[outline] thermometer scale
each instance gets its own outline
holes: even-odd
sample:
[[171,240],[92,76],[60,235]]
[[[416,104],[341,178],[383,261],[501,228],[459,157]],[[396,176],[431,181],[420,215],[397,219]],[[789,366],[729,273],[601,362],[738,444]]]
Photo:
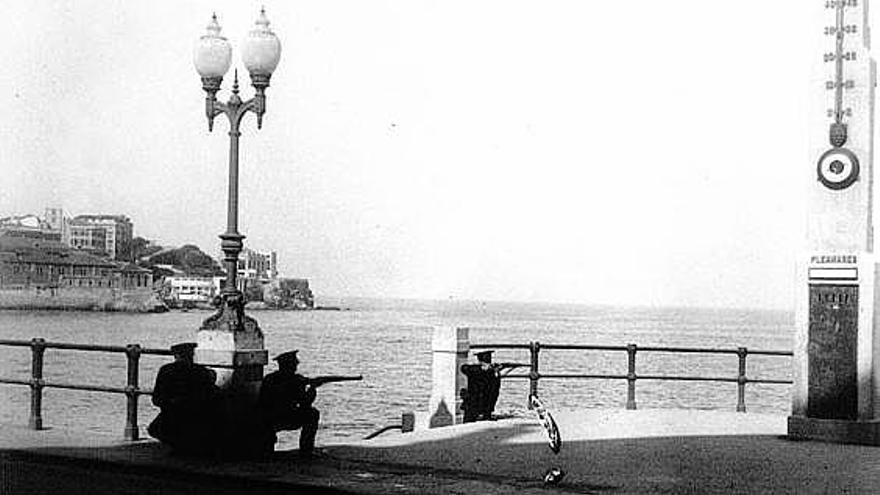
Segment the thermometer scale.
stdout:
[[844,108],[844,97],[846,92],[854,89],[856,85],[853,79],[845,78],[845,63],[857,60],[857,51],[846,51],[846,39],[848,35],[856,35],[859,30],[857,24],[847,23],[847,13],[858,7],[858,0],[826,0],[826,9],[833,9],[835,16],[835,24],[825,28],[825,35],[834,37],[834,51],[824,55],[825,64],[834,63],[834,75],[833,80],[826,81],[826,90],[833,91],[834,106],[826,112],[834,120],[829,124],[828,139],[832,147],[822,154],[817,165],[818,180],[826,187],[833,190],[842,190],[852,185],[859,177],[860,168],[857,156],[846,145],[849,137],[847,119],[851,117],[853,112],[851,107]]

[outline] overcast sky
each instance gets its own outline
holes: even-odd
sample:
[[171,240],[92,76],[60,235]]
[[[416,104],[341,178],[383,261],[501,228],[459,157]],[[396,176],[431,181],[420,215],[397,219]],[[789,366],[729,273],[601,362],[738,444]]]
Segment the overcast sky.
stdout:
[[138,234],[166,245],[197,244],[211,254],[219,253],[218,234],[225,230],[228,124],[222,117],[208,134],[201,83],[192,66],[192,48],[214,11],[233,46],[234,66],[242,69],[244,97],[253,95],[237,50],[263,4],[282,45],[282,59],[271,81],[263,129],[258,132],[252,115],[245,119],[241,144],[241,231],[252,249],[278,252],[283,275],[308,278],[317,295],[344,295],[621,304],[793,308],[795,255],[804,243],[805,179],[815,172],[808,145],[810,77],[821,37],[820,0],[678,1],[359,0],[130,2],[77,0],[44,2],[4,1],[0,81],[3,115],[0,121],[0,215],[41,213],[46,206],[62,206],[69,215],[96,213],[129,215]]

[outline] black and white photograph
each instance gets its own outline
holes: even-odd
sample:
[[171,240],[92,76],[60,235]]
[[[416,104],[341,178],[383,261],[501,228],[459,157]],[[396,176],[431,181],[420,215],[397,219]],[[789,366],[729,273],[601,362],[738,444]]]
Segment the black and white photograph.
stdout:
[[0,37],[0,376],[0,494],[607,494],[880,494],[880,262],[874,243],[880,216],[873,170],[877,77],[872,32],[880,17],[868,0],[681,1],[471,0],[156,0],[6,0]]

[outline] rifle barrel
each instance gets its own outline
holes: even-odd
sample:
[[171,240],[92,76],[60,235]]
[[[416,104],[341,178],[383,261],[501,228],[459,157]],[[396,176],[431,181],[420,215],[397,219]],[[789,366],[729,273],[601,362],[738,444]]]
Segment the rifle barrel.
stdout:
[[315,377],[310,379],[310,382],[317,385],[328,383],[346,381],[358,381],[363,379],[363,375],[328,375],[326,376],[321,376]]

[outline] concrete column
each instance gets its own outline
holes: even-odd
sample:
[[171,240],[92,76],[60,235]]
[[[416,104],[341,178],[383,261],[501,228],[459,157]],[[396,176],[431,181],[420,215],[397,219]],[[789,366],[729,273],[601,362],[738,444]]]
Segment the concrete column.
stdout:
[[460,389],[465,386],[466,379],[460,370],[461,366],[467,362],[469,350],[468,328],[440,327],[435,327],[432,342],[433,365],[432,378],[432,391],[429,403],[429,427],[445,426],[462,423],[463,414],[460,408],[461,402]]

